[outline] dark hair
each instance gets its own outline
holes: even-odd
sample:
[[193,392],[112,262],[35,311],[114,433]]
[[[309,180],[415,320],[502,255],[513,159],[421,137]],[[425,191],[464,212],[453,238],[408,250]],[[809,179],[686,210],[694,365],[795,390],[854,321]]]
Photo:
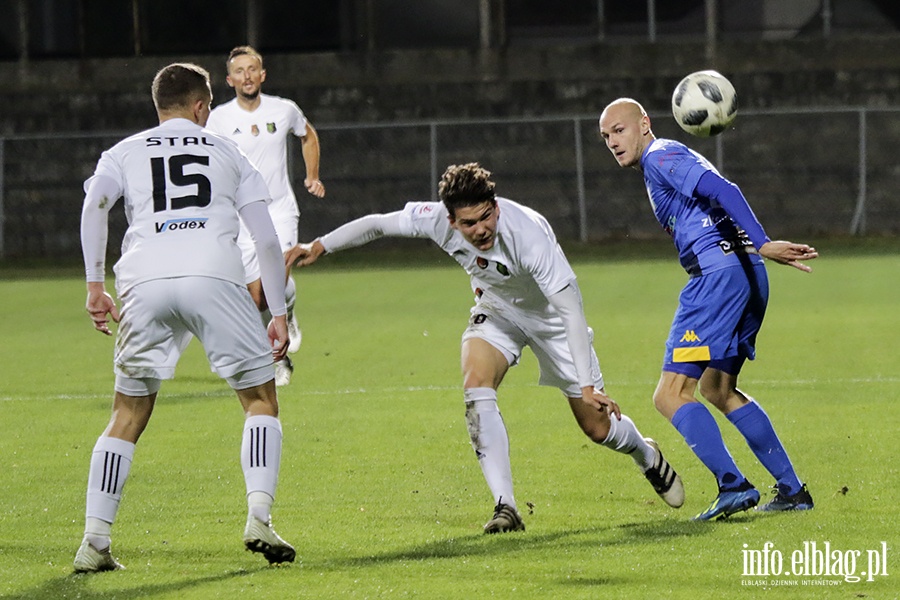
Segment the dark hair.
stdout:
[[452,165],[447,168],[442,176],[438,186],[439,196],[450,214],[454,216],[457,208],[477,205],[486,201],[495,202],[494,182],[490,180],[491,172],[480,166],[477,162],[460,165]]
[[158,111],[165,111],[189,106],[194,100],[211,98],[209,74],[205,69],[197,65],[189,63],[174,63],[163,68],[155,76],[151,87],[153,101]]
[[237,46],[231,50],[226,61],[226,72],[228,72],[231,61],[236,57],[245,55],[254,57],[258,59],[260,64],[260,68],[263,68],[263,59],[261,54],[251,46],[247,45]]

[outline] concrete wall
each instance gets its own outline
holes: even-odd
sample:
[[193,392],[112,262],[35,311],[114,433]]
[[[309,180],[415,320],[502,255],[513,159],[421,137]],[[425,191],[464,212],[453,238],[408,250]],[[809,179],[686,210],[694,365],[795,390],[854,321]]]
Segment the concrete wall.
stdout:
[[[705,60],[706,48],[700,44],[641,44],[564,47],[517,47],[485,52],[474,50],[398,51],[367,56],[328,54],[266,57],[267,92],[294,98],[321,131],[322,173],[330,195],[326,201],[316,201],[297,188],[303,214],[300,237],[309,238],[366,212],[394,210],[410,199],[429,199],[433,192],[429,127],[346,129],[343,125],[489,118],[582,116],[569,122],[440,125],[436,160],[440,169],[453,162],[478,160],[496,172],[500,193],[532,205],[547,215],[562,240],[578,239],[582,231],[575,159],[575,128],[583,142],[588,238],[660,235],[636,174],[616,168],[597,137],[593,120],[607,101],[622,95],[638,97],[653,114],[656,134],[686,140],[715,160],[716,147],[709,141],[687,139],[667,116],[673,86],[687,72],[713,66],[730,77],[738,90],[741,110],[735,129],[724,135],[724,172],[741,185],[762,220],[779,237],[848,233],[859,194],[859,113],[797,115],[753,114],[754,110],[824,107],[900,108],[900,37],[717,44],[714,61]],[[4,256],[13,257],[77,254],[81,183],[91,172],[101,151],[116,141],[118,136],[156,123],[148,88],[155,70],[174,60],[191,60],[207,67],[214,74],[216,103],[233,97],[223,83],[223,56],[0,63],[5,86],[0,101],[0,137],[3,141]],[[900,232],[900,168],[894,150],[900,140],[900,111],[867,113],[866,232],[892,235]],[[76,133],[65,139],[30,139],[37,134]],[[302,178],[303,167],[298,151],[292,153],[292,168]],[[118,215],[110,245],[117,244],[124,221]]]
[[[688,71],[714,67],[729,76],[741,92],[741,107],[866,105],[871,106],[900,106],[900,37],[825,40],[817,39],[775,42],[719,43],[713,60],[707,60],[705,45],[694,43],[627,44],[562,47],[513,47],[491,51],[465,50],[397,51],[372,55],[346,54],[267,55],[267,91],[295,99],[318,123],[381,122],[410,119],[593,113],[609,99],[623,94],[637,97],[650,109],[667,109],[673,85]],[[0,135],[55,131],[132,130],[146,126],[154,117],[148,87],[156,69],[175,60],[192,60],[208,68],[214,76],[217,101],[233,96],[225,85],[223,56],[192,56],[129,59],[0,63],[0,78],[5,82],[0,113]]]

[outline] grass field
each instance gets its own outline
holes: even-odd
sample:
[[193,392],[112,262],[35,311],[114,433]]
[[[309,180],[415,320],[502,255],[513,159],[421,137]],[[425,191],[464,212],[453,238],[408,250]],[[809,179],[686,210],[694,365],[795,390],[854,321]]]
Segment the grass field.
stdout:
[[[276,527],[298,550],[298,563],[274,568],[243,549],[244,486],[238,458],[242,424],[240,406],[226,385],[211,374],[198,345],[191,343],[174,381],[165,383],[153,418],[139,445],[115,528],[113,549],[127,571],[73,576],[71,564],[82,534],[85,487],[90,450],[110,415],[112,340],[93,331],[83,310],[84,288],[76,270],[35,277],[33,271],[0,270],[0,308],[6,317],[0,350],[0,448],[4,467],[0,485],[0,597],[21,599],[258,598],[896,598],[900,593],[897,552],[900,517],[897,457],[900,315],[900,252],[851,252],[846,245],[816,261],[813,275],[771,265],[772,299],[755,361],[745,368],[741,386],[766,408],[817,503],[814,512],[768,516],[749,512],[723,522],[698,524],[688,520],[714,498],[715,482],[651,403],[665,335],[684,276],[673,258],[638,260],[624,254],[605,261],[574,260],[609,390],[645,434],[655,437],[684,479],[688,501],[680,511],[660,502],[629,460],[592,444],[579,432],[559,392],[536,386],[537,370],[531,354],[510,373],[499,394],[510,435],[516,494],[528,527],[524,533],[485,537],[480,529],[491,513],[491,500],[466,434],[458,362],[459,341],[472,302],[466,275],[434,250],[424,268],[345,263],[335,256],[300,274],[303,338],[293,384],[280,392],[285,437],[280,486],[274,515]],[[831,561],[863,578],[855,583],[838,576],[790,575],[792,554],[812,542],[840,555]],[[732,426],[719,417],[726,443],[745,472],[761,489],[773,484]],[[746,576],[744,550],[762,550],[768,541],[783,558],[781,576]],[[867,579],[868,551],[880,551],[886,545],[887,573]]]

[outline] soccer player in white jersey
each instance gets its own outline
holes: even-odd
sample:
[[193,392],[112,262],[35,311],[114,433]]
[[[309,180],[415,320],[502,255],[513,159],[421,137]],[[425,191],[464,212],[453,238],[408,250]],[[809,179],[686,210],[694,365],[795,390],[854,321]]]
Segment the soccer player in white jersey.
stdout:
[[[262,177],[234,143],[202,128],[208,117],[212,95],[207,72],[194,64],[174,63],[157,72],[151,89],[160,125],[126,138],[102,154],[93,176],[86,181],[81,230],[88,293],[86,307],[97,330],[110,336],[109,319],[119,323],[114,355],[115,391],[111,420],[94,447],[88,473],[85,536],[73,562],[77,573],[122,569],[110,552],[110,534],[137,443],[151,416],[162,379],[172,379],[178,359],[192,335],[201,340],[211,366],[235,390],[246,415],[241,450],[248,505],[248,517],[243,537],[245,546],[274,563],[294,560],[295,550],[272,530],[270,511],[274,501],[282,444],[273,362],[285,355],[288,338],[284,292],[284,261],[266,204],[268,192]],[[235,244],[240,215],[256,241],[263,287],[273,318],[267,334],[244,282],[240,253]],[[120,260],[115,264],[116,292],[122,304],[121,312],[104,288],[108,211],[123,196],[128,223]]]
[[[296,198],[289,179],[287,164],[287,142],[289,133],[299,137],[306,170],[304,185],[309,193],[320,198],[325,197],[325,188],[318,176],[320,155],[318,135],[297,105],[291,100],[261,93],[261,85],[267,79],[262,56],[250,46],[238,46],[231,51],[226,62],[228,85],[235,90],[236,98],[215,108],[210,115],[207,128],[235,141],[262,173],[270,193],[269,208],[283,251],[297,243],[299,212]],[[265,299],[260,291],[259,268],[252,241],[246,228],[242,227],[238,240],[243,256],[248,286],[258,306],[265,313]],[[289,353],[297,352],[301,342],[301,333],[294,314],[296,288],[294,280],[289,277],[287,288],[288,325],[291,339]],[[287,356],[276,364],[276,385],[289,384],[293,368],[291,360]]]
[[496,197],[490,173],[476,163],[448,166],[439,185],[440,202],[409,202],[402,211],[363,217],[344,225],[309,244],[297,245],[285,254],[289,264],[310,265],[322,255],[357,246],[383,236],[430,238],[467,270],[476,296],[468,326],[462,336],[462,363],[466,419],[471,442],[494,501],[494,516],[483,526],[487,534],[525,529],[513,493],[508,434],[497,405],[497,390],[509,368],[518,362],[525,346],[532,348],[540,366],[540,384],[558,387],[567,398],[577,423],[591,440],[618,452],[630,455],[664,501],[677,509],[685,501],[682,481],[662,455],[654,441],[641,435],[632,420],[621,413],[617,403],[604,394],[604,385],[575,276],[548,222],[537,212],[508,199]]

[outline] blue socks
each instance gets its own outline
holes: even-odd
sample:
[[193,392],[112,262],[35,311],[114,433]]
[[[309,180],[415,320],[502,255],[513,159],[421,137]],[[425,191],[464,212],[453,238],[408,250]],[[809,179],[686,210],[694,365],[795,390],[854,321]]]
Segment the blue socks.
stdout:
[[797,476],[784,448],[777,435],[767,414],[756,402],[752,401],[728,414],[726,418],[739,430],[758,459],[776,480],[779,487],[786,489],[788,496],[800,491],[802,485]]
[[689,402],[678,409],[673,416],[672,424],[684,438],[690,448],[710,471],[715,475],[720,490],[734,490],[741,486],[745,479],[725,446],[720,430],[713,416],[705,406],[698,402]]

